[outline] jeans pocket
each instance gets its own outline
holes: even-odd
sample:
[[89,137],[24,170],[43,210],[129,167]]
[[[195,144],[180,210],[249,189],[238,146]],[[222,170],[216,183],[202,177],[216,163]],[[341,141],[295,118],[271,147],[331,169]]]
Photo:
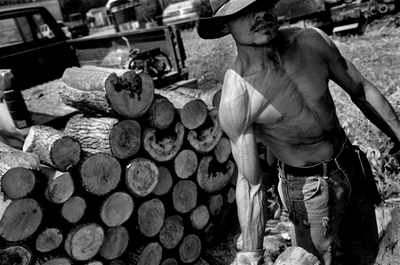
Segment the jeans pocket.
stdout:
[[322,183],[321,178],[316,176],[311,176],[313,177],[301,178],[296,178],[291,182],[290,196],[293,201],[307,201],[319,194],[322,187]]

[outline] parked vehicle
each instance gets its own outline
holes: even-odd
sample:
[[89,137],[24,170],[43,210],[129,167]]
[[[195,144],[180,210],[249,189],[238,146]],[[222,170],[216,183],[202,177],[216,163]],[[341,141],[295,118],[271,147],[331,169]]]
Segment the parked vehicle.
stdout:
[[67,38],[72,38],[72,35],[70,31],[69,30],[68,25],[67,27],[63,21],[57,21],[58,24],[63,31]]
[[72,13],[74,14],[70,14],[69,17],[70,21],[66,22],[65,23],[71,33],[71,37],[74,38],[82,37],[84,36],[88,36],[90,32],[88,25],[84,22],[82,18],[80,13]]
[[171,1],[171,4],[167,6],[164,10],[162,15],[163,17],[163,24],[168,25],[181,24],[188,23],[194,25],[196,20],[199,16],[195,7],[193,3],[193,0],[181,1],[173,0],[175,1]]
[[36,7],[23,7],[0,9],[0,68],[5,69],[11,69],[16,85],[19,89],[23,89],[61,77],[65,68],[73,66],[80,66],[75,52],[67,42],[67,38],[62,30],[58,25],[56,21],[46,8],[38,6]]

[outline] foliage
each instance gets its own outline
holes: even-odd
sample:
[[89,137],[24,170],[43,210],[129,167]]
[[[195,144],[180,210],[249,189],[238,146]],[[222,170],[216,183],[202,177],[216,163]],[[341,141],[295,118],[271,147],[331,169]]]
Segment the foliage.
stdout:
[[197,0],[194,2],[194,6],[197,10],[200,17],[211,17],[212,15],[212,11],[211,6],[209,2],[209,0]]

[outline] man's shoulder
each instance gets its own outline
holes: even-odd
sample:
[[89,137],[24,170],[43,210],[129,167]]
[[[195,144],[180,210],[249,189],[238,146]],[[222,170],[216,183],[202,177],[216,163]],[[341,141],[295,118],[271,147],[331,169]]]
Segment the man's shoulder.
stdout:
[[323,41],[325,37],[329,38],[326,34],[321,31],[320,29],[311,27],[309,28],[300,28],[294,27],[296,28],[284,28],[279,30],[280,34],[286,39],[287,39],[293,43],[293,42],[300,43],[319,42]]

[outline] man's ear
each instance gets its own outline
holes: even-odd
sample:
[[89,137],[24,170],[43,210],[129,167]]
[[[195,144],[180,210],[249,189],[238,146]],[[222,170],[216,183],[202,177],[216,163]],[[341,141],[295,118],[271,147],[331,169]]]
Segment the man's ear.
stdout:
[[221,32],[227,34],[231,33],[230,32],[228,27],[224,20],[221,19],[219,22],[219,27]]

